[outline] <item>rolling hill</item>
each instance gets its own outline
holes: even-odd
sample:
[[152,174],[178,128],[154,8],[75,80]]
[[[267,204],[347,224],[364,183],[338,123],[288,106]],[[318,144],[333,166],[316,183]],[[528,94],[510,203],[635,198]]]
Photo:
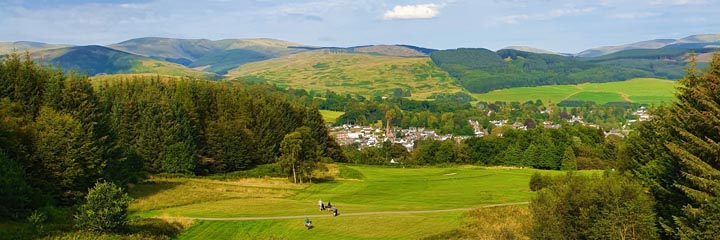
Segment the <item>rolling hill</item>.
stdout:
[[207,78],[212,77],[212,74],[187,68],[181,65],[152,59],[101,46],[93,45],[89,46],[80,46],[42,50],[32,52],[30,56],[34,59],[46,64],[55,66],[59,66],[66,70],[73,70],[77,72],[84,72],[91,76],[108,74],[127,73],[149,73]]
[[495,90],[488,93],[478,94],[473,94],[473,96],[480,101],[491,102],[499,101],[512,102],[523,102],[541,100],[546,103],[560,103],[561,101],[570,100],[591,101],[600,104],[604,104],[610,102],[625,102],[645,104],[655,104],[668,103],[674,101],[674,93],[678,83],[675,81],[647,78],[641,78],[621,82],[601,83],[587,83],[576,85],[561,85],[530,87],[525,87]]
[[698,34],[679,39],[658,39],[638,42],[624,45],[614,46],[607,46],[588,49],[577,54],[574,56],[581,57],[597,57],[622,51],[626,50],[641,49],[649,49],[672,48],[689,49],[712,48],[716,48],[720,47],[720,34]]
[[335,52],[354,53],[365,53],[373,55],[387,56],[404,57],[422,57],[429,56],[430,53],[436,51],[435,49],[431,49],[425,48],[409,45],[369,45],[365,46],[359,46],[343,48],[341,47],[318,47],[296,46],[291,47],[294,48],[308,50],[323,50]]
[[691,54],[696,54],[696,60],[699,68],[704,68],[711,58],[711,55],[719,50],[711,48],[688,49],[676,48],[663,48],[659,49],[635,49],[622,51],[593,58],[581,58],[582,61],[595,63],[615,68],[622,67],[640,70],[649,73],[654,77],[666,79],[680,79],[686,75],[685,68],[687,67]]
[[560,55],[564,55],[558,53],[542,49],[530,47],[528,46],[510,46],[500,49],[507,49],[521,51],[533,53],[544,54],[549,54]]
[[246,63],[265,60],[276,57],[283,56],[301,51],[301,49],[289,48],[291,46],[299,46],[299,44],[273,39],[228,39],[215,41],[204,39],[182,39],[149,37],[133,39],[110,45],[108,47],[119,50],[155,59],[170,62],[177,63],[186,66],[200,69],[218,74],[225,74],[227,70],[234,68]]
[[504,88],[567,84],[576,84],[588,82],[602,82],[621,81],[633,78],[654,76],[649,72],[617,66],[613,66],[581,61],[571,57],[548,54],[539,54],[508,49],[500,50],[496,52],[485,49],[457,49],[455,50],[444,50],[433,52],[431,56],[433,62],[458,80],[461,85],[471,92],[476,93],[481,93]]
[[38,42],[24,41],[18,41],[14,42],[0,42],[0,55],[2,55],[14,52],[21,52],[33,50],[44,49],[62,48],[72,46],[65,44],[51,44]]
[[428,57],[395,57],[353,53],[335,52],[327,50],[315,50],[243,65],[228,72],[225,78],[242,80],[267,82],[286,87],[301,88],[323,92],[329,90],[339,93],[357,94],[367,97],[378,95],[391,95],[400,88],[404,93],[411,93],[411,98],[418,99],[426,99],[434,93],[452,93],[464,91],[446,72],[435,66]]

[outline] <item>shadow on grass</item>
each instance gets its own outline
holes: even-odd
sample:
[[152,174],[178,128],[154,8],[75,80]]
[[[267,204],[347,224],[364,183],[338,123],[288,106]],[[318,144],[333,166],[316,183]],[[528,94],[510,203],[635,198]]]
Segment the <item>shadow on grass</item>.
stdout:
[[181,185],[181,183],[175,182],[169,182],[163,181],[159,179],[154,180],[150,179],[129,188],[129,194],[132,198],[136,199],[148,197],[163,191],[169,190]]
[[178,235],[185,227],[182,222],[170,222],[162,219],[150,218],[136,218],[131,220],[128,224],[126,228],[123,232],[124,235],[137,235],[146,236],[165,237],[172,238]]

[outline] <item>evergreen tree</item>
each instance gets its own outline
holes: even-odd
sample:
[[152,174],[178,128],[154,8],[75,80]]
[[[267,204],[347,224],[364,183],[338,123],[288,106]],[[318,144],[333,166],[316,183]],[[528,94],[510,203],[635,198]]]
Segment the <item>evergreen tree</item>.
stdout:
[[3,176],[0,180],[0,203],[0,218],[5,218],[9,217],[13,218],[17,218],[27,211],[30,204],[32,190],[26,181],[24,171],[19,163],[12,159],[8,158],[4,151],[0,147],[0,175]]
[[572,148],[573,147],[568,146],[565,150],[565,151],[562,158],[561,170],[567,171],[570,170],[577,170],[577,163],[574,152]]
[[658,203],[656,210],[658,214],[658,223],[662,227],[664,236],[668,238],[699,239],[716,238],[720,233],[720,222],[717,202],[720,197],[720,162],[720,153],[716,150],[720,141],[720,87],[720,55],[716,54],[708,69],[703,73],[699,73],[692,62],[687,76],[680,81],[681,86],[676,93],[677,100],[667,111],[660,110],[653,114],[657,117],[638,129],[638,134],[631,137],[624,155],[623,168],[633,171],[650,189]]
[[720,154],[717,150],[720,146],[720,91],[720,54],[715,54],[709,68],[701,75],[696,74],[693,65],[688,72],[688,76],[680,81],[683,86],[678,89],[677,97],[678,101],[671,109],[671,117],[667,119],[678,137],[675,141],[670,141],[665,144],[673,156],[678,160],[683,181],[677,181],[676,186],[691,200],[690,204],[683,206],[683,214],[675,219],[679,227],[678,234],[681,238],[713,238],[720,235],[720,213],[717,208],[720,196],[720,161]]
[[81,122],[70,115],[58,112],[48,108],[42,108],[37,120],[36,149],[35,156],[40,165],[38,176],[42,176],[45,181],[43,186],[47,191],[56,195],[66,204],[71,203],[83,196],[86,190],[102,177],[106,163],[102,158],[102,153],[93,137],[92,129],[84,128]]

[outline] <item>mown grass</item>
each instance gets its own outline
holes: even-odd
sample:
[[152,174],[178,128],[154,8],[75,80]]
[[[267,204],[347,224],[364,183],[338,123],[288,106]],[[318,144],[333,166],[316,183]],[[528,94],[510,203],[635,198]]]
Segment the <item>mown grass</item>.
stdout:
[[181,234],[178,239],[350,239],[416,239],[439,232],[449,231],[457,227],[462,219],[462,212],[454,212],[450,213],[442,213],[403,215],[344,216],[311,219],[315,228],[308,230],[303,226],[303,219],[240,221],[224,221],[220,222],[210,221],[200,222]]
[[472,94],[477,100],[489,102],[502,101],[510,102],[514,101],[521,102],[534,101],[539,99],[546,103],[558,103],[564,100],[568,100],[572,99],[577,100],[592,101],[599,104],[610,102],[626,101],[644,104],[654,104],[669,103],[674,101],[674,93],[677,86],[676,81],[648,78],[639,78],[620,82],[598,83],[588,83],[576,85],[559,85],[547,86],[514,88],[498,90],[482,94]]
[[[490,204],[528,201],[535,194],[529,190],[528,183],[532,174],[539,170],[530,169],[465,167],[390,168],[369,166],[328,165],[335,178],[329,178],[319,183],[298,185],[289,183],[286,178],[255,178],[224,180],[215,180],[204,178],[153,178],[150,183],[135,186],[130,192],[137,199],[130,207],[134,216],[187,217],[241,217],[300,216],[296,219],[241,221],[201,221],[180,235],[181,239],[211,238],[216,239],[382,239],[416,239],[452,231],[461,227],[462,211],[415,214],[388,214],[357,216],[342,216],[347,213],[451,209],[483,206]],[[305,230],[302,224],[302,216],[318,215],[317,200],[331,201],[339,210],[341,216],[312,219],[316,228],[311,230]],[[544,173],[563,174],[558,171],[542,171]],[[580,172],[587,175],[592,172]]]
[[346,112],[337,111],[323,110],[319,110],[323,117],[324,122],[327,123],[333,123],[341,116]]
[[411,93],[411,99],[426,99],[434,93],[452,93],[466,91],[454,81],[446,72],[435,66],[428,57],[400,57],[378,56],[366,54],[334,53],[323,51],[310,51],[264,61],[246,64],[229,71],[226,77],[230,79],[262,79],[281,86],[320,91],[331,90],[340,94],[356,94],[371,98],[376,94],[392,96],[394,88],[400,88]]

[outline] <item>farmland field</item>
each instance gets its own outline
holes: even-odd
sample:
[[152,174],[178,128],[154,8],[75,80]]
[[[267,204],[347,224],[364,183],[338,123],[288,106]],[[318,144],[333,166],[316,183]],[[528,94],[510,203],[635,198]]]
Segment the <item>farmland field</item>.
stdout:
[[[365,239],[372,238],[415,239],[453,230],[460,227],[466,209],[493,204],[527,202],[535,194],[528,189],[528,180],[537,169],[489,169],[477,167],[430,168],[391,168],[360,166],[330,165],[330,171],[340,172],[335,179],[312,184],[290,184],[283,178],[257,178],[226,180],[213,180],[201,178],[152,178],[149,183],[137,185],[130,193],[137,199],[129,208],[135,216],[154,217],[211,218],[266,217],[290,216],[290,219],[274,219],[239,221],[231,219],[227,221],[198,220],[194,225],[180,235],[179,239],[201,239],[205,238],[224,239],[306,239],[311,238],[334,239]],[[318,212],[317,200],[331,201],[339,208],[340,216],[332,217],[326,212]],[[302,225],[303,216],[310,216],[316,228],[306,231]],[[423,211],[428,210],[450,210],[438,212],[407,213],[402,211]],[[543,171],[547,172],[562,173],[558,171]],[[385,214],[381,212],[397,212]]]
[[344,114],[344,112],[338,111],[323,110],[319,110],[323,117],[323,119],[325,122],[326,123],[334,123],[337,119],[338,118]]
[[514,88],[498,90],[482,94],[474,94],[473,96],[480,101],[492,102],[499,101],[503,101],[510,102],[514,101],[521,102],[534,101],[539,99],[546,103],[558,103],[564,100],[574,100],[593,101],[600,104],[611,102],[621,102],[621,101],[645,104],[655,104],[668,103],[674,101],[674,92],[677,85],[675,81],[647,78],[639,78],[620,82],[598,83],[587,83],[576,85],[559,85],[547,86]]

